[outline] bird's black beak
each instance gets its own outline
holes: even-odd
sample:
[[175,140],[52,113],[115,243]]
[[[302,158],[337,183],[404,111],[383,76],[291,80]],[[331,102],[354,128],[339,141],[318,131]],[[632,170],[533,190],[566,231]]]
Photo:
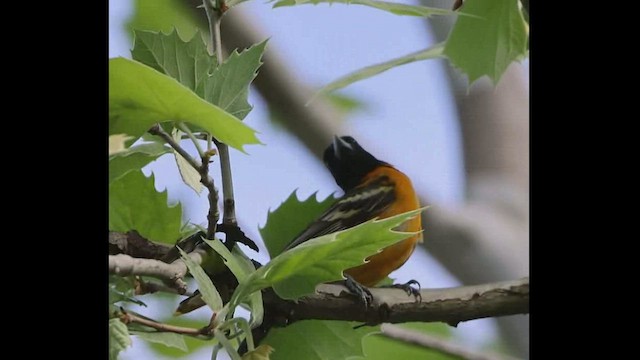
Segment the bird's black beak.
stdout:
[[345,150],[353,150],[353,146],[341,138],[337,136],[334,136],[333,143],[332,142],[334,154],[336,158],[341,158],[341,153]]

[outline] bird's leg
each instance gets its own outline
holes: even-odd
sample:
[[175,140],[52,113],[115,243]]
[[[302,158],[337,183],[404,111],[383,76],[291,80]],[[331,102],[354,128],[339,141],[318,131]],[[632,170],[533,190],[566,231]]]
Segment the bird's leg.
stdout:
[[359,299],[364,305],[366,309],[371,306],[373,302],[373,297],[370,291],[366,287],[359,283],[351,276],[347,274],[344,274],[345,278],[345,285],[350,292],[359,298]]

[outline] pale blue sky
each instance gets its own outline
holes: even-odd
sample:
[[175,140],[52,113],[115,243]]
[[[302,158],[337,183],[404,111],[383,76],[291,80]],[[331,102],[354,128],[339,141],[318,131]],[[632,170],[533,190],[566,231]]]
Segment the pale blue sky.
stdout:
[[[367,108],[348,118],[342,134],[351,134],[368,150],[377,157],[393,164],[411,177],[416,188],[433,203],[455,206],[463,197],[463,171],[460,148],[460,140],[454,104],[439,60],[430,60],[403,66],[350,86],[343,92],[362,100]],[[337,4],[312,6],[308,5],[271,9],[271,5],[257,1],[249,1],[238,6],[249,12],[270,40],[269,45],[287,59],[292,71],[303,81],[313,86],[321,86],[351,71],[428,47],[434,42],[420,18],[397,16],[363,6]],[[253,90],[249,101],[255,107],[244,121],[260,132],[259,139],[267,145],[246,147],[249,156],[233,150],[231,154],[238,216],[245,232],[254,239],[260,240],[257,225],[264,225],[268,209],[276,208],[295,188],[305,198],[318,190],[321,199],[339,190],[328,171],[304,149],[296,139],[268,122],[265,103]],[[170,199],[184,203],[186,219],[204,224],[207,207],[206,197],[197,195],[182,183],[172,158],[165,156],[144,171],[156,173],[156,186],[160,189],[168,188]],[[401,283],[415,278],[425,287],[442,287],[458,285],[456,281],[420,248],[402,268],[391,275]],[[132,2],[128,0],[110,0],[109,33],[109,56],[130,57],[130,44],[122,26],[131,10]],[[496,333],[491,319],[461,323],[456,331],[466,343],[476,346],[481,345]],[[136,341],[122,358],[144,358],[147,350],[142,342]],[[202,351],[192,355],[192,359],[209,358],[211,352]],[[262,254],[249,254],[263,262],[268,259]],[[427,242],[429,229],[424,229]]]

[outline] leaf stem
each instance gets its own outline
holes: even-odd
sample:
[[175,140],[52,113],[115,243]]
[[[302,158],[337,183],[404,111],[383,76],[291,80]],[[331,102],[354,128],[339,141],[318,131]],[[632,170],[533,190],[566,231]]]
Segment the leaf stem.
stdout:
[[193,143],[196,148],[199,155],[202,159],[205,155],[205,154],[198,140],[184,122],[178,122],[178,127],[191,139]]
[[214,330],[214,335],[215,337],[223,346],[232,360],[241,360],[240,356],[229,340],[226,337],[223,332],[219,331],[218,329]]

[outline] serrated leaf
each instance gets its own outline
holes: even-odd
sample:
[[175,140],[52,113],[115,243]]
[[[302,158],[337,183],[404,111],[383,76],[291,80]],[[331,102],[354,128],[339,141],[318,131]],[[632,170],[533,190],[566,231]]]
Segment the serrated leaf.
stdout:
[[444,47],[444,43],[439,43],[427,49],[412,53],[381,63],[369,66],[346,75],[326,85],[316,92],[308,102],[312,102],[317,96],[326,94],[354,83],[361,80],[366,79],[396,67],[418,61],[437,58],[441,56]]
[[404,4],[391,2],[372,0],[280,0],[276,0],[273,6],[275,8],[283,6],[288,6],[308,4],[316,5],[322,3],[341,3],[351,5],[363,5],[392,13],[398,15],[425,17],[429,17],[433,15],[452,15],[456,13],[448,9],[435,8],[431,7]]
[[260,345],[253,350],[244,354],[241,359],[244,360],[269,360],[271,359],[270,355],[274,350],[271,346],[262,344],[264,345]]
[[239,53],[235,49],[231,54],[222,64],[215,69],[213,73],[204,86],[204,98],[208,101],[240,119],[243,119],[250,112],[252,108],[248,101],[248,96],[249,86],[257,74],[258,69],[262,63],[261,59],[266,46],[267,40],[266,40]]
[[[240,250],[236,247],[233,248],[233,253],[228,250],[224,244],[219,240],[209,240],[203,238],[204,242],[208,245],[221,256],[225,264],[231,271],[238,280],[239,283],[244,283],[249,275],[256,271],[255,267],[249,258]],[[250,295],[248,300],[246,302],[250,308],[251,316],[250,325],[252,328],[261,324],[264,316],[264,311],[262,297],[262,292],[256,291]]]
[[209,55],[206,49],[206,45],[200,36],[194,36],[190,41],[186,42],[179,38],[175,31],[167,35],[145,31],[136,31],[136,39],[132,55],[134,59],[172,77],[207,101],[219,107],[237,118],[242,119],[250,112],[251,108],[247,101],[250,82],[254,79],[261,64],[261,58],[266,45],[266,41],[255,45],[239,54],[235,49],[230,56],[218,67],[214,57]]
[[264,228],[258,228],[271,258],[279,255],[286,246],[294,237],[300,233],[312,222],[316,219],[318,215],[338,199],[331,195],[321,201],[317,201],[317,193],[310,195],[307,199],[300,201],[295,190],[277,209],[268,213],[266,222]]
[[317,284],[343,279],[343,270],[362,264],[367,257],[384,248],[416,234],[412,232],[400,232],[391,230],[411,218],[417,216],[423,209],[419,209],[380,220],[372,220],[348,229],[316,238],[308,241],[279,255],[249,276],[245,283],[239,285],[230,302],[234,303],[255,291],[271,286],[278,295],[284,299],[293,300],[314,292]]
[[199,26],[196,22],[193,15],[193,10],[188,7],[185,2],[173,0],[133,0],[133,10],[132,15],[127,25],[128,29],[132,32],[135,29],[139,29],[169,32],[175,28],[185,38],[191,38],[196,32]]
[[136,30],[134,39],[134,47],[131,53],[133,59],[175,79],[183,85],[196,93],[199,97],[204,98],[204,85],[210,74],[217,67],[216,58],[208,53],[206,45],[198,32],[188,41],[183,41],[174,29],[167,35],[155,32]]
[[128,331],[127,327],[120,319],[114,318],[109,320],[109,360],[115,360],[118,358],[118,354],[132,344]]
[[175,80],[143,64],[123,58],[109,59],[109,134],[125,133],[137,137],[144,134],[154,123],[172,121],[183,121],[201,127],[220,141],[243,152],[243,146],[247,144],[256,144],[260,143],[255,134],[256,132],[241,121],[218,107],[200,98],[193,92]]
[[109,142],[108,155],[112,155],[120,153],[126,151],[126,142],[134,138],[125,134],[115,134],[109,136]]
[[[201,176],[199,172],[191,166],[183,156],[177,152],[174,152],[177,167],[182,178],[184,183],[191,188],[198,194],[202,193],[203,187],[201,181],[200,183]],[[181,137],[182,132],[177,129],[173,129],[172,136],[176,142],[180,143]]]
[[217,314],[223,306],[223,302],[215,286],[200,265],[193,261],[182,249],[178,248],[182,257],[190,272],[196,281],[202,298],[209,307]]
[[172,244],[180,237],[182,209],[179,203],[172,206],[167,206],[167,191],[157,192],[154,185],[154,176],[146,177],[139,171],[132,171],[112,182],[109,186],[109,229],[113,231],[126,232],[130,230],[137,230],[142,237],[155,241]]
[[174,333],[164,332],[147,332],[131,331],[131,335],[135,335],[144,340],[153,343],[164,345],[164,346],[176,348],[185,352],[189,351],[184,339],[184,335]]
[[496,84],[512,61],[523,58],[527,52],[528,34],[528,28],[525,22],[517,0],[486,1],[480,0],[465,0],[463,11],[471,16],[463,16],[459,17],[451,32],[443,52],[451,61],[453,65],[459,68],[468,75],[469,82],[472,83],[483,75],[488,75]]
[[[271,356],[271,360],[290,359],[321,360],[336,359],[344,359],[354,356],[363,356],[362,338],[373,332],[377,332],[377,327],[362,328],[354,332],[353,323],[342,321],[305,320],[296,322],[283,328],[275,327],[271,329],[265,339],[261,340],[261,344],[268,344],[276,350]],[[396,359],[395,356],[388,359]]]
[[171,149],[158,143],[149,143],[134,146],[109,157],[109,183],[110,183],[131,171],[141,169],[148,164],[163,155],[171,152]]

